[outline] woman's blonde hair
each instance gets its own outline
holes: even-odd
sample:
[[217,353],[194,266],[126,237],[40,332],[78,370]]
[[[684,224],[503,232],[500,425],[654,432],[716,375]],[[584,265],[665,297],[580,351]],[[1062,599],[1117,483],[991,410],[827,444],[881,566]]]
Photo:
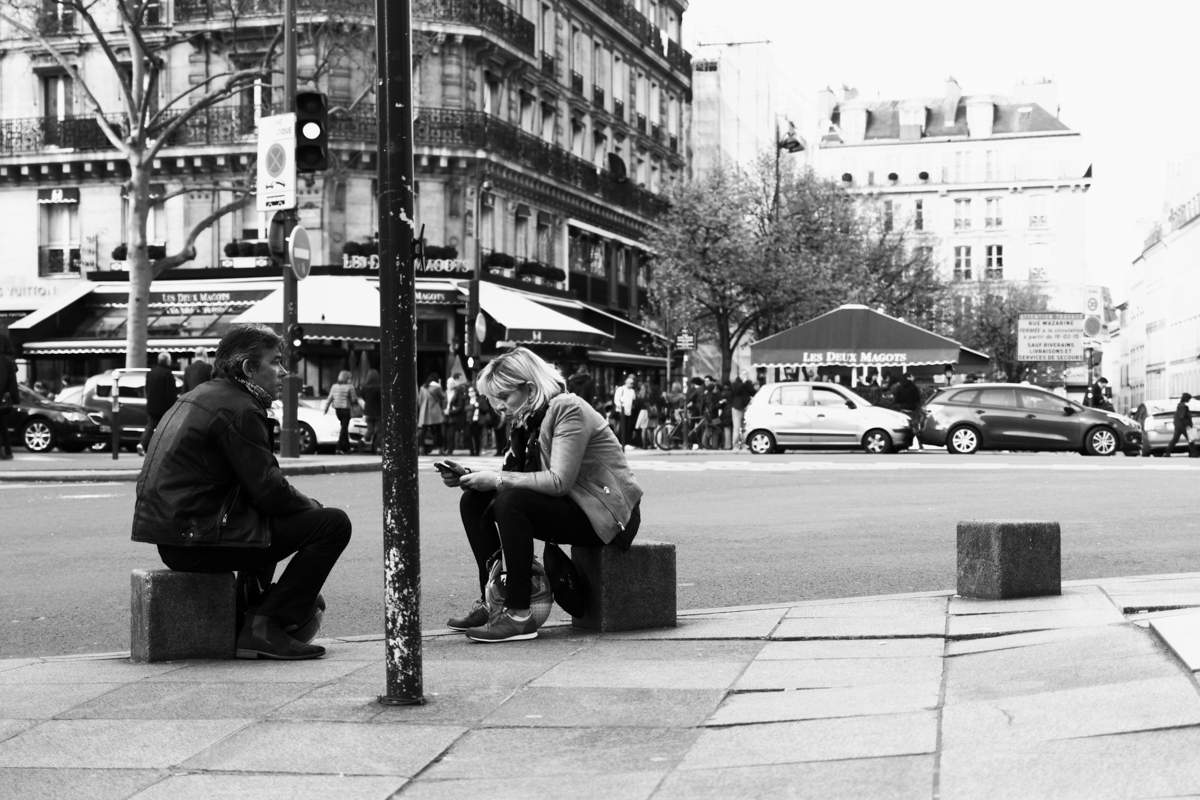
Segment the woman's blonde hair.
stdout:
[[539,408],[551,399],[566,390],[566,383],[559,369],[526,348],[517,347],[495,358],[483,367],[476,382],[477,391],[492,400],[499,400],[498,395],[502,393],[507,394],[527,384],[531,387],[529,401],[513,416],[521,422],[535,409]]
[[351,377],[351,372],[348,370],[343,370],[338,373],[337,383],[345,383],[350,381]]

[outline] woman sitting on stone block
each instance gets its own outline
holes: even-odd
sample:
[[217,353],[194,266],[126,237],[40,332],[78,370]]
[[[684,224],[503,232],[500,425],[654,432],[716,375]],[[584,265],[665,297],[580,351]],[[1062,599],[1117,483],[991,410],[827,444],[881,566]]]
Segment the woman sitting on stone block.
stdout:
[[[438,466],[446,486],[463,488],[459,511],[477,564],[481,597],[466,616],[449,620],[448,627],[465,631],[475,641],[498,642],[536,638],[538,624],[530,610],[534,539],[584,547],[598,547],[614,544],[627,551],[639,528],[641,489],[627,463],[621,445],[604,418],[581,397],[568,392],[560,371],[526,348],[516,348],[487,363],[477,379],[478,392],[511,421],[510,448],[501,472],[473,472],[449,461]],[[505,604],[489,613],[483,598],[490,557],[502,546],[508,571]]]

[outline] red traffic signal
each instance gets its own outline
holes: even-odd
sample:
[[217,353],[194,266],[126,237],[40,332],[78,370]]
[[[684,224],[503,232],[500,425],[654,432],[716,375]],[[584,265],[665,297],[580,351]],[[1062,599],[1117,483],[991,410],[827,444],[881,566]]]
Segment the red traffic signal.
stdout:
[[329,164],[328,153],[328,101],[324,94],[317,92],[298,92],[296,96],[296,148],[295,153],[296,169],[298,173],[310,173],[327,169]]

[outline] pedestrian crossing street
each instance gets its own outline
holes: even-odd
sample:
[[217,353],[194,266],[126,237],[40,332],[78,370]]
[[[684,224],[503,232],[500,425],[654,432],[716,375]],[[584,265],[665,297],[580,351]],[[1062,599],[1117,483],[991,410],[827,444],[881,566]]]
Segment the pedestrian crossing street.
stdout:
[[[1072,460],[1060,461],[1061,456],[1018,456],[1012,460],[993,454],[962,457],[950,456],[942,452],[924,454],[915,458],[902,456],[870,456],[849,453],[826,460],[792,460],[785,456],[705,458],[693,455],[661,456],[650,453],[632,452],[627,455],[633,472],[738,472],[759,473],[915,471],[1131,471],[1135,470],[1172,471],[1200,468],[1194,461],[1189,467],[1188,459],[1097,458],[1067,457]],[[450,460],[474,470],[498,469],[502,462],[500,457],[450,456]],[[433,470],[432,464],[443,457],[421,456],[421,469]]]

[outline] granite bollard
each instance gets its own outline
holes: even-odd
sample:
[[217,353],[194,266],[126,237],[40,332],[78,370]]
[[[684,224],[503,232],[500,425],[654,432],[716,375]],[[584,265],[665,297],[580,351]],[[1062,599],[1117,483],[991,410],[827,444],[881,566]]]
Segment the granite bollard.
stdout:
[[588,605],[585,617],[573,617],[573,626],[600,632],[610,632],[676,626],[676,579],[675,546],[669,543],[636,540],[626,553],[613,545],[600,548],[571,547],[572,561],[586,579],[588,587]]
[[1003,599],[1061,594],[1061,532],[1058,522],[1032,521],[959,521],[957,529],[957,594],[965,598],[988,599]]
[[235,612],[236,582],[233,572],[206,574],[159,570],[133,570],[131,578],[131,657],[134,662],[153,662],[197,658],[233,658],[235,646]]

